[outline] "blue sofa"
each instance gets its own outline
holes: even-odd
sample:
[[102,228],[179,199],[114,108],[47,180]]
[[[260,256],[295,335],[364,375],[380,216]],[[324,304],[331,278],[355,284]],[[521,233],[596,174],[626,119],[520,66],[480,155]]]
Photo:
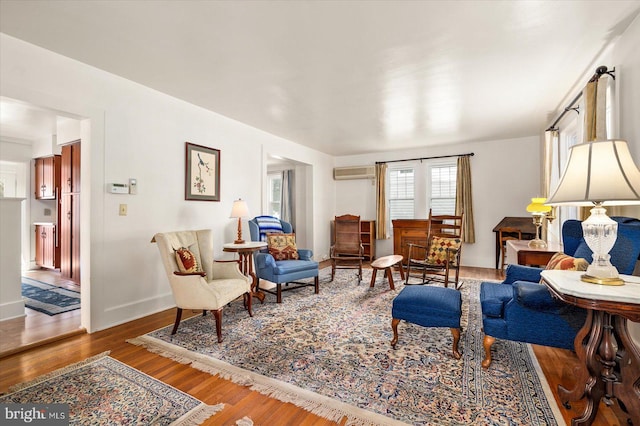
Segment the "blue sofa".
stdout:
[[[282,303],[282,291],[295,289],[300,287],[315,286],[315,293],[319,294],[319,267],[318,263],[312,259],[313,254],[312,250],[306,249],[297,249],[299,260],[284,260],[276,261],[266,249],[255,254],[254,257],[256,274],[259,279],[267,280],[276,284],[276,291],[265,289],[261,289],[268,293],[275,294],[277,298],[277,303]],[[261,241],[260,227],[258,223],[258,217],[248,221],[252,241]],[[287,222],[279,220],[283,233],[293,233],[292,226]],[[308,278],[314,278],[313,283],[296,281]],[[284,283],[285,287],[281,287]]]
[[[568,349],[573,349],[575,336],[586,320],[586,310],[565,303],[553,297],[545,285],[540,283],[540,272],[544,269],[517,265],[508,265],[505,280],[501,283],[482,282],[480,290],[480,297],[483,319],[484,343],[485,357],[481,365],[487,369],[491,363],[491,347],[496,338]],[[618,238],[611,252],[611,262],[621,274],[632,274],[640,254],[640,220],[634,218],[612,217],[618,224]],[[562,230],[564,252],[570,256],[585,258],[588,262],[592,262],[592,253],[583,239],[581,221],[569,220],[564,223]]]

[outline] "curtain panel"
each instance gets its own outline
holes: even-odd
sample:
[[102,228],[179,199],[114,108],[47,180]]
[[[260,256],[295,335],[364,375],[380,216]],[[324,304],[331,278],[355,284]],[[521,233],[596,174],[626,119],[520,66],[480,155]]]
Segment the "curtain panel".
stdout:
[[377,192],[376,201],[376,239],[385,239],[389,238],[387,226],[387,204],[385,187],[386,189],[386,175],[388,167],[386,163],[381,164],[376,164],[376,188]]
[[458,157],[457,163],[456,196],[456,215],[460,215],[464,211],[463,224],[463,242],[470,243],[475,243],[475,233],[472,194],[472,183],[471,176],[470,159],[468,155]]

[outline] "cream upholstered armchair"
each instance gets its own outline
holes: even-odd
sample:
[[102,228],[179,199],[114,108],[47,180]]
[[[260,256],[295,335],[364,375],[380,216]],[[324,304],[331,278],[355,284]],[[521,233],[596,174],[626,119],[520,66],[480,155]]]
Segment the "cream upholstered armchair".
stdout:
[[241,296],[251,317],[251,279],[240,273],[238,262],[214,262],[213,257],[213,238],[211,230],[198,230],[161,233],[155,235],[151,241],[157,243],[177,308],[176,320],[171,334],[176,334],[181,318],[183,309],[204,310],[210,310],[214,314],[218,342],[222,342],[222,311],[224,306]]

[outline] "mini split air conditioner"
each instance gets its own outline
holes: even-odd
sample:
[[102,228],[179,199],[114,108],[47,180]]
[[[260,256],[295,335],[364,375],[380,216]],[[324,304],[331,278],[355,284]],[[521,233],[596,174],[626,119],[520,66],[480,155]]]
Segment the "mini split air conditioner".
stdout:
[[334,180],[364,179],[371,179],[375,178],[375,166],[354,166],[350,167],[340,167],[334,168]]

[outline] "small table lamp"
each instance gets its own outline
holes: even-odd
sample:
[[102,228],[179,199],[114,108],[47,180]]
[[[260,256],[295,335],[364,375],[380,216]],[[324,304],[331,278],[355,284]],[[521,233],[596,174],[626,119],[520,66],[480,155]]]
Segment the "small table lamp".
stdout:
[[233,242],[236,244],[243,244],[246,242],[242,238],[241,218],[245,217],[249,217],[249,212],[247,204],[244,200],[239,199],[234,201],[232,208],[231,215],[230,213],[230,218],[238,218],[237,239]]
[[533,222],[536,227],[536,235],[535,239],[529,241],[528,246],[529,248],[538,249],[543,249],[547,248],[547,243],[540,238],[540,227],[542,226],[543,220],[552,209],[552,207],[544,205],[546,198],[532,198],[531,200],[532,202],[526,207],[527,212],[532,213],[533,217]]
[[566,168],[554,193],[547,202],[548,205],[576,205],[581,206],[594,205],[589,218],[582,223],[583,233],[586,243],[593,252],[593,260],[581,280],[592,283],[614,285],[622,285],[623,281],[619,276],[617,269],[611,264],[609,252],[613,247],[617,238],[618,224],[607,216],[604,205],[623,205],[640,204],[640,172],[632,159],[626,140],[607,140],[583,143],[571,147]]

